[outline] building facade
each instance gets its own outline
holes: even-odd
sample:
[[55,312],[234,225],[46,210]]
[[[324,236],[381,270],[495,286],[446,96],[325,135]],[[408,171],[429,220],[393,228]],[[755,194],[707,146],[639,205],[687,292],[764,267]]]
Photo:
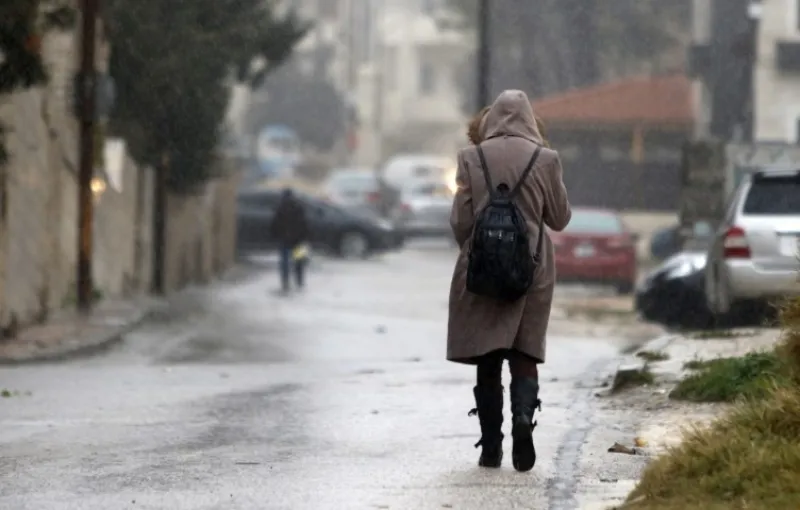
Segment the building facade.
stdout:
[[800,0],[768,0],[754,4],[753,13],[758,18],[757,61],[754,72],[754,93],[755,115],[754,123],[755,137],[758,141],[796,144],[800,143]]
[[472,41],[455,27],[455,18],[447,8],[445,0],[296,0],[286,4],[295,8],[301,17],[314,21],[314,27],[297,49],[295,56],[308,72],[318,72],[338,88],[356,112],[351,160],[354,164],[375,166],[395,152],[435,152],[452,151],[458,144],[464,118],[461,108],[459,89],[455,84],[457,70],[469,53]]
[[723,140],[797,144],[800,140],[800,0],[694,0],[694,40],[689,57],[689,72],[693,79],[693,97],[697,114],[695,137],[713,137]]
[[374,32],[372,58],[362,66],[358,91],[358,105],[368,118],[362,133],[373,138],[359,154],[365,164],[374,164],[399,152],[452,152],[462,140],[464,116],[461,107],[460,87],[456,83],[458,69],[469,55],[473,41],[455,26],[455,19],[442,0],[386,0],[373,13],[377,19]]
[[695,136],[702,138],[709,136],[725,140],[737,139],[750,141],[753,136],[753,105],[752,101],[755,29],[754,21],[749,8],[751,0],[693,0],[693,40],[688,59],[688,71],[694,82],[694,108],[698,115]]

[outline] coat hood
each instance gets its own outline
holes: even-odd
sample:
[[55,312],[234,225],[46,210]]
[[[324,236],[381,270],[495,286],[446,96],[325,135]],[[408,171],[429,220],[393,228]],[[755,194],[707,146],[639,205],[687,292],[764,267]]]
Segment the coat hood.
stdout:
[[537,127],[531,103],[526,93],[520,90],[506,90],[500,94],[494,102],[483,120],[481,130],[484,135],[485,139],[501,136],[515,136],[527,139],[538,144],[543,144],[543,138]]

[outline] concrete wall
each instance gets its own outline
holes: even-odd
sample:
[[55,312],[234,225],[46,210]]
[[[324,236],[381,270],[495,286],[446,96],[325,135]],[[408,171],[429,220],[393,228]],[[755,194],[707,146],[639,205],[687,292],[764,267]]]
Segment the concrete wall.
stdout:
[[[76,34],[58,34],[46,38],[44,53],[52,78],[47,85],[0,98],[0,122],[9,130],[6,140],[11,156],[9,163],[0,169],[0,334],[12,322],[20,326],[46,320],[51,313],[75,302],[78,232],[77,167],[78,126],[71,112],[71,77],[75,69]],[[104,298],[126,297],[151,290],[153,267],[153,204],[154,176],[151,170],[140,168],[122,151],[121,168],[107,184],[105,192],[96,197],[95,209],[93,273],[95,286]],[[206,281],[229,267],[234,262],[236,197],[239,175],[231,169],[223,168],[222,177],[210,183],[205,194],[198,197],[170,197],[166,274],[169,290],[176,290],[189,283]]]
[[152,242],[152,204],[153,178],[151,170],[138,168],[132,160],[126,157],[119,191],[109,184],[105,192],[96,200],[94,232],[95,236],[93,273],[95,286],[106,295],[117,297],[125,297],[149,291],[151,278]]
[[223,176],[209,183],[202,194],[188,196],[172,195],[167,198],[167,226],[165,256],[165,291],[171,292],[195,283],[204,283],[229,268],[235,260],[236,212],[236,196],[239,185],[240,173],[231,168],[226,168]]
[[52,250],[59,242],[56,230],[48,229],[49,225],[58,224],[60,199],[55,193],[60,176],[50,170],[49,162],[50,156],[48,131],[43,116],[45,105],[42,91],[30,91],[10,98],[0,113],[0,120],[10,129],[6,141],[12,160],[6,169],[6,215],[4,223],[5,236],[4,275],[2,288],[4,308],[28,318],[44,315],[66,284],[59,276],[59,262],[55,256],[60,250]]
[[[1,225],[5,236],[0,247],[3,251],[0,282],[0,325],[8,322],[12,315],[21,324],[44,320],[50,312],[74,303],[77,259],[78,211],[75,147],[77,143],[75,123],[65,111],[53,112],[47,89],[36,89],[12,95],[0,111],[0,118],[11,130],[6,142],[12,158],[5,169],[5,218]],[[122,175],[121,190],[109,186],[95,203],[94,260],[93,270],[96,287],[103,297],[125,296],[146,290],[150,284],[147,276],[150,247],[142,250],[140,244],[149,245],[151,215],[146,213],[152,192],[149,172],[138,169],[129,159]]]
[[77,124],[69,112],[70,77],[75,67],[75,34],[54,34],[44,40],[43,53],[51,78],[46,86],[6,96],[0,100],[0,121],[8,131],[6,142],[12,160],[0,171],[3,175],[4,216],[0,216],[0,325],[8,323],[12,315],[20,322],[44,319],[52,309],[60,306],[71,284],[74,264],[77,245],[75,229],[77,214],[76,174],[77,170]]

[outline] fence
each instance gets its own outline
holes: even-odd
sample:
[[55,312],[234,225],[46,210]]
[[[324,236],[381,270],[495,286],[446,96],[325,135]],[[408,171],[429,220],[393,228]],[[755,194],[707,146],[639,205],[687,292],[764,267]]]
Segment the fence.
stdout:
[[642,165],[622,161],[612,163],[586,159],[565,160],[563,178],[569,193],[570,200],[573,205],[596,207],[605,207],[622,210],[673,211],[677,210],[680,198],[681,178],[679,165],[670,163],[650,163]]

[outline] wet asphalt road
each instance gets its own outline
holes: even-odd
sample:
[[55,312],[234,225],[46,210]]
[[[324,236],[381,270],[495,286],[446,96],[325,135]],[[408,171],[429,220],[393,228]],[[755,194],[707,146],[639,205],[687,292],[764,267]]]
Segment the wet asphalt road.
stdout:
[[444,362],[448,283],[455,254],[443,247],[423,246],[365,262],[321,261],[313,267],[307,291],[284,298],[276,297],[277,276],[269,270],[243,281],[189,294],[172,304],[169,312],[128,337],[123,345],[100,357],[56,365],[0,368],[0,386],[29,393],[0,400],[0,509],[391,509],[584,508],[602,498],[602,478],[633,478],[631,465],[609,469],[602,452],[617,435],[626,433],[628,425],[604,422],[616,418],[599,414],[592,397],[599,380],[618,358],[619,340],[549,336],[549,358],[541,373],[543,409],[535,437],[540,461],[532,473],[516,474],[510,464],[510,437],[502,470],[481,470],[477,466],[478,419],[466,417],[472,405],[473,369]]

